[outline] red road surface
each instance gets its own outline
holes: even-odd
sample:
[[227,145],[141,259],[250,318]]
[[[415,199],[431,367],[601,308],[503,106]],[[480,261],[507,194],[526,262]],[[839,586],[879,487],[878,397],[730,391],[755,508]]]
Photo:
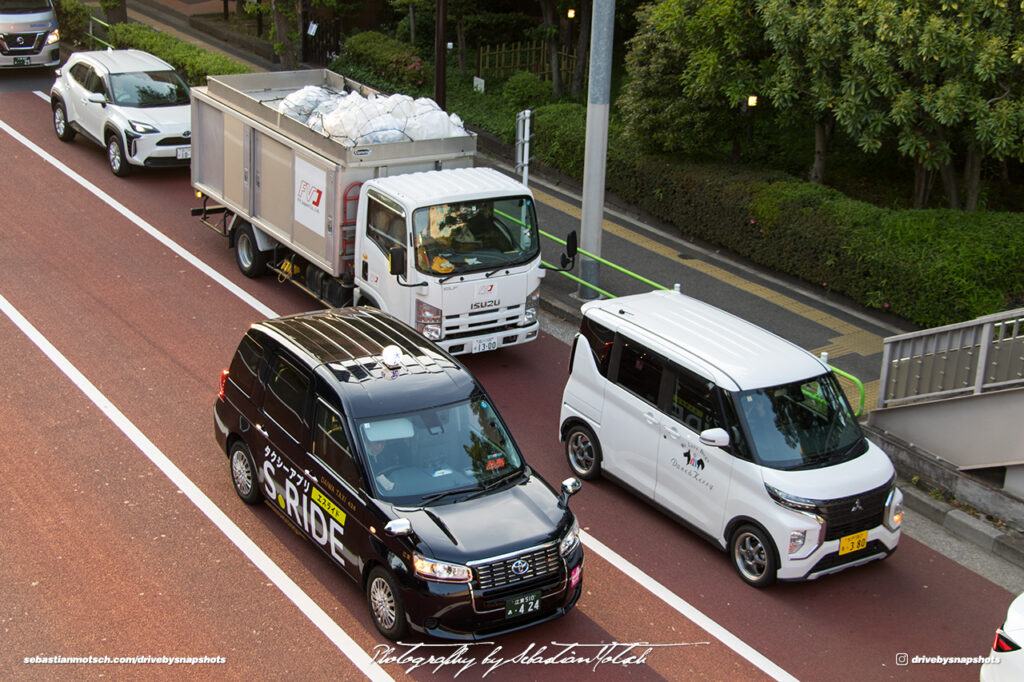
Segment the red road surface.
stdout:
[[[247,677],[358,678],[362,674],[8,319],[0,315],[0,394],[3,398],[1,473],[6,493],[0,523],[0,678],[201,676],[214,679]],[[6,298],[332,618],[363,650],[372,653],[385,643],[372,627],[361,591],[266,507],[248,508],[233,494],[226,458],[213,443],[212,410],[218,377],[244,330],[259,314],[4,132],[0,132],[2,223],[0,227],[0,294]],[[977,667],[896,666],[896,655],[984,656],[1012,595],[907,537],[891,559],[811,582],[754,591],[736,577],[725,554],[611,483],[588,482],[571,503],[586,531],[800,680],[977,679]],[[479,679],[488,668],[478,660],[486,653],[505,657],[557,643],[643,642],[692,645],[654,649],[639,666],[505,664],[486,679],[529,677],[549,679],[758,679],[763,673],[590,550],[584,573],[585,594],[569,616],[468,650],[478,661],[458,679]],[[187,215],[193,200],[186,170],[149,171],[121,180],[109,174],[102,149],[87,142],[59,143],[50,127],[47,102],[27,93],[0,97],[0,119],[55,156],[281,315],[313,308],[313,300],[271,278],[252,281],[240,276],[224,240]],[[569,347],[545,334],[534,344],[464,360],[491,393],[531,464],[555,486],[570,474],[555,433]],[[34,656],[223,656],[223,666],[57,666],[24,664],[23,658]],[[458,667],[422,667],[411,674],[418,679],[452,678]],[[384,670],[399,679],[408,664],[385,663]]]

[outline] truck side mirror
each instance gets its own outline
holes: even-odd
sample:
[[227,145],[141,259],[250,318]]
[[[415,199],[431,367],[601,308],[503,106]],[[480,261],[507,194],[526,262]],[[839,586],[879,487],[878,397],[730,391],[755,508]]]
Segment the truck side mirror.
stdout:
[[397,245],[391,247],[388,252],[389,272],[392,276],[404,276],[406,273],[406,249],[402,246]]
[[572,268],[578,251],[578,240],[577,233],[574,229],[566,237],[565,251],[561,257],[561,267],[563,270]]

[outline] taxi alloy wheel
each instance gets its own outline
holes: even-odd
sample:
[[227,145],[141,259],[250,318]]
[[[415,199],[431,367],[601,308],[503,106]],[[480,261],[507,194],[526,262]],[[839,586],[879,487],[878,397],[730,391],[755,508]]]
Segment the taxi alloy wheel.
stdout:
[[600,444],[590,428],[582,424],[575,424],[569,430],[566,437],[566,454],[569,466],[575,475],[584,480],[593,480],[599,476],[601,463],[601,451]]
[[248,449],[242,441],[235,441],[230,450],[230,463],[232,479],[236,492],[241,499],[250,505],[261,501],[262,494],[259,488],[256,465]]
[[776,559],[771,541],[761,529],[753,525],[747,524],[737,529],[733,534],[730,543],[730,552],[737,572],[744,581],[755,587],[765,587],[775,582],[777,571]]
[[382,635],[393,640],[400,638],[405,632],[406,624],[404,605],[396,583],[389,571],[381,566],[376,566],[371,570],[367,583],[367,597],[372,617],[375,625]]

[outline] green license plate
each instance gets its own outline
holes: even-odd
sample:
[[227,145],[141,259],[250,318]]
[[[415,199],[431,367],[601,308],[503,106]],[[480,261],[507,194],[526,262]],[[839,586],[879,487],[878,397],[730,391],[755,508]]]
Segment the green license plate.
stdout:
[[540,591],[530,593],[514,597],[506,601],[505,606],[505,618],[513,618],[526,615],[540,610]]
[[31,61],[29,57],[13,57],[13,66],[31,66]]

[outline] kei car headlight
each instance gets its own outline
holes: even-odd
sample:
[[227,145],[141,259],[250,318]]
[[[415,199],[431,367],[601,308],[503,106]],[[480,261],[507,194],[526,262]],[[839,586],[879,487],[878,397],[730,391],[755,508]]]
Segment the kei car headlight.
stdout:
[[559,550],[562,557],[567,556],[579,543],[579,527],[578,520],[574,519],[573,523],[568,533],[563,538],[560,543]]
[[886,511],[884,524],[888,530],[894,532],[900,528],[902,520],[903,511],[902,507],[903,501],[903,493],[895,486],[890,493],[886,503]]
[[448,582],[469,582],[472,578],[471,569],[465,566],[443,562],[428,558],[418,554],[414,554],[413,563],[417,575],[427,579]]
[[140,133],[149,133],[158,132],[158,129],[153,125],[138,121],[130,120],[129,123],[131,127],[135,132]]

